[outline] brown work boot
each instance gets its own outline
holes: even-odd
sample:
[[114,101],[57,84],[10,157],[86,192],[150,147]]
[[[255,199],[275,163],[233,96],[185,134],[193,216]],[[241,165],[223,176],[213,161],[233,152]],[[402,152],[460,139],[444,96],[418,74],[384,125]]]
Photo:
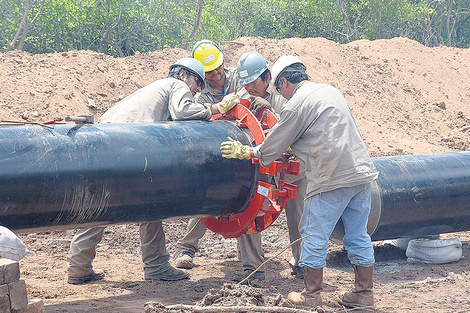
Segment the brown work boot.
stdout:
[[76,285],[85,284],[90,282],[99,280],[103,279],[104,275],[104,271],[100,269],[95,269],[91,271],[91,273],[85,276],[75,277],[68,276],[68,283]]
[[369,267],[354,266],[355,276],[355,287],[354,291],[346,292],[339,303],[349,308],[374,306],[374,298],[372,289],[373,287],[373,274],[374,268],[373,266]]
[[322,301],[320,293],[322,291],[323,273],[323,269],[317,270],[307,267],[303,268],[304,279],[304,283],[305,287],[302,292],[291,292],[288,294],[288,298],[292,303],[296,305],[309,306],[314,308],[321,305]]
[[158,273],[149,274],[145,274],[145,280],[151,280],[170,281],[176,281],[185,279],[189,279],[189,275],[183,271],[170,266],[166,271]]

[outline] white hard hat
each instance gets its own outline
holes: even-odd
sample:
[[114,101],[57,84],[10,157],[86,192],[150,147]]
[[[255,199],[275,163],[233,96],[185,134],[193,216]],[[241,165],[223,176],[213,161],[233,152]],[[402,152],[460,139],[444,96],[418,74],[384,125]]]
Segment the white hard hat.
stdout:
[[301,59],[296,56],[292,55],[284,55],[280,57],[279,57],[277,61],[274,64],[272,70],[272,85],[276,87],[276,82],[281,73],[288,67],[294,64],[301,64],[305,66],[305,65]]

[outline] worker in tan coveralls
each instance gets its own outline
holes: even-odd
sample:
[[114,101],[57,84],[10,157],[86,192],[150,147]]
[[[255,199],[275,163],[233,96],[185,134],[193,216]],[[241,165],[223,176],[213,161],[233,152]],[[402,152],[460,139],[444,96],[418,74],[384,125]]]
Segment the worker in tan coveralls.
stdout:
[[290,147],[296,156],[304,162],[307,184],[304,208],[299,227],[302,236],[301,253],[299,265],[303,268],[305,289],[301,292],[290,292],[287,298],[295,304],[314,307],[322,304],[321,294],[323,279],[323,269],[326,265],[326,259],[329,238],[338,221],[342,219],[345,230],[343,242],[355,272],[355,289],[343,295],[340,303],[349,307],[374,306],[373,287],[374,252],[370,237],[366,231],[371,204],[371,182],[377,178],[378,173],[370,157],[358,127],[345,98],[337,89],[330,85],[310,82],[306,73],[306,67],[298,57],[285,55],[279,58],[274,64],[272,82],[277,91],[288,100],[281,111],[279,120],[261,144],[255,147],[243,144],[230,138],[221,144],[222,157],[230,158],[249,159],[256,156],[263,166],[267,166]]
[[[269,63],[264,56],[254,50],[241,55],[237,65],[237,71],[239,75],[240,82],[251,96],[252,110],[256,111],[264,107],[271,107],[276,114],[279,114],[284,105],[288,101],[283,96],[274,91],[270,83],[271,79],[271,73],[269,69]],[[303,163],[300,161],[301,167],[300,172],[298,176],[285,174],[284,180],[297,186],[297,195],[296,199],[286,201],[285,210],[289,234],[289,238],[291,243],[301,238],[298,228],[303,209],[303,205],[307,184]],[[301,241],[298,241],[290,247],[293,255],[289,263],[292,269],[291,274],[298,278],[303,279],[303,272],[299,265]]]
[[[220,102],[209,104],[196,103],[193,98],[195,94],[204,88],[204,74],[203,65],[197,60],[193,58],[183,58],[174,63],[170,68],[169,76],[154,82],[138,90],[117,103],[101,116],[101,123],[149,123],[161,121],[182,120],[209,120],[213,114],[226,112],[240,102],[234,94],[222,98]],[[161,221],[141,223],[139,227],[142,257],[144,265],[144,276],[146,280],[158,280],[173,281],[189,278],[186,273],[171,266],[169,262],[169,255],[165,246],[165,237]],[[93,270],[92,263],[96,253],[96,246],[102,239],[104,227],[99,227],[78,230],[71,242],[68,258],[69,265],[68,272],[68,283],[79,284],[101,279],[103,275],[102,271]]]
[[[206,40],[202,40],[195,44],[192,53],[193,57],[199,60],[204,66],[206,86],[196,98],[196,103],[217,103],[227,95],[234,93],[240,98],[248,98],[248,93],[238,81],[238,76],[236,68],[224,68],[224,56],[220,47],[212,41]],[[189,220],[185,236],[178,241],[179,252],[176,257],[176,266],[179,268],[192,269],[195,265],[193,261],[195,253],[198,251],[198,242],[204,235],[207,228],[197,217]],[[239,256],[243,267],[243,275],[235,278],[235,280],[240,280],[249,275],[264,262],[264,257],[261,242],[261,237],[259,233],[252,235],[242,235],[238,240],[238,246],[240,250]],[[249,278],[252,280],[263,280],[265,277],[265,271],[259,270]]]

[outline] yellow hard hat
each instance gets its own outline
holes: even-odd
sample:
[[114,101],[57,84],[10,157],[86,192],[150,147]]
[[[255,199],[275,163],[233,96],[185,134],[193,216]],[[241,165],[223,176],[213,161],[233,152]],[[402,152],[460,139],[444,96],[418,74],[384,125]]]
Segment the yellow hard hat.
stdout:
[[215,42],[207,40],[201,40],[195,44],[192,53],[193,58],[199,60],[204,66],[204,71],[209,72],[221,66],[224,61],[223,53],[221,49]]

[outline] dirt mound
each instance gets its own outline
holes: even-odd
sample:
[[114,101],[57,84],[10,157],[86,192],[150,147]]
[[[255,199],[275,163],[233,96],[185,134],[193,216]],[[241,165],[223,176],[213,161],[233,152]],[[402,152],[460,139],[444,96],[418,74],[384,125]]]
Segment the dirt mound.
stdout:
[[[362,40],[343,45],[321,38],[293,39],[276,40],[250,37],[223,43],[227,66],[234,66],[242,53],[252,50],[259,50],[272,64],[281,54],[296,54],[307,64],[308,73],[312,80],[332,84],[341,90],[348,100],[371,152],[375,156],[398,154],[418,154],[460,150],[468,150],[470,139],[470,106],[464,105],[470,101],[470,50],[445,47],[429,48],[406,38],[371,41]],[[116,58],[90,51],[72,51],[61,53],[36,55],[15,51],[0,55],[0,70],[4,78],[0,83],[0,118],[7,120],[34,121],[38,122],[53,119],[63,119],[66,115],[93,114],[98,118],[105,110],[127,95],[157,79],[167,75],[169,66],[177,59],[190,55],[189,51],[169,48],[124,58]]]
[[[306,64],[311,80],[336,86],[347,98],[372,155],[422,154],[466,150],[470,148],[470,50],[445,47],[429,48],[406,38],[371,41],[362,40],[346,44],[339,44],[322,38],[288,39],[241,38],[222,43],[228,67],[234,66],[242,53],[255,49],[267,57],[271,65],[282,54],[297,54]],[[110,312],[141,313],[146,302],[155,301],[166,304],[195,304],[225,288],[224,284],[242,271],[237,256],[236,241],[210,232],[202,239],[195,261],[200,265],[190,271],[191,279],[179,282],[151,282],[143,280],[137,227],[133,224],[107,227],[93,264],[106,272],[105,280],[82,286],[66,284],[66,257],[73,230],[20,235],[32,253],[19,264],[30,296],[44,299],[47,312]],[[36,55],[16,51],[0,54],[0,119],[24,122],[39,122],[64,119],[67,115],[94,114],[96,119],[113,104],[139,88],[167,75],[169,66],[179,58],[190,55],[190,51],[167,47],[162,50],[123,58],[116,58],[90,51],[72,51],[60,53]],[[375,243],[377,259],[375,285],[377,309],[382,312],[464,312],[470,310],[468,295],[470,291],[470,232],[445,235],[461,238],[465,258],[453,264],[437,265],[408,264],[402,251]],[[333,243],[330,248],[323,295],[325,312],[337,312],[343,310],[337,303],[338,296],[353,286],[353,274],[344,249]],[[286,296],[289,291],[303,289],[302,281],[291,277],[288,262],[291,254],[287,251],[268,264],[262,291],[250,291],[244,298],[267,303],[280,294]],[[263,233],[263,245],[267,257],[273,256],[289,243],[285,215]],[[187,219],[164,221],[168,251],[174,255],[176,240],[182,236]],[[229,297],[218,298],[221,302],[234,300],[229,292]],[[264,291],[271,299],[261,298]]]

